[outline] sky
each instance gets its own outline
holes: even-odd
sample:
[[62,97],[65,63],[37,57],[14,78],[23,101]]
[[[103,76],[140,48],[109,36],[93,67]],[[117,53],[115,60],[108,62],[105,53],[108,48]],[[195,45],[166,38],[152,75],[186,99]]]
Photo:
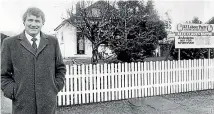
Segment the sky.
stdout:
[[164,13],[168,11],[169,13],[169,15],[172,20],[173,27],[175,28],[178,23],[184,23],[184,22],[192,20],[195,17],[199,17],[200,20],[204,23],[211,19],[213,16],[214,18],[214,0],[155,0],[155,6],[158,11],[160,16],[164,17]]
[[[76,3],[73,0],[0,0],[0,16],[1,14],[0,23],[0,31],[4,31],[11,32],[17,34],[23,31],[24,29],[22,18],[23,13],[25,12],[28,7],[37,7],[41,9],[45,14],[46,20],[45,24],[42,29],[42,31],[52,34],[54,33],[54,29],[62,22],[62,18],[67,16],[66,15],[66,9],[71,8],[72,4]],[[168,11],[174,27],[177,23],[181,23],[184,22],[188,20],[192,20],[196,15],[203,22],[207,21],[214,16],[214,0],[153,0],[154,2],[155,8],[158,12],[160,17],[162,18],[166,15],[163,14]]]

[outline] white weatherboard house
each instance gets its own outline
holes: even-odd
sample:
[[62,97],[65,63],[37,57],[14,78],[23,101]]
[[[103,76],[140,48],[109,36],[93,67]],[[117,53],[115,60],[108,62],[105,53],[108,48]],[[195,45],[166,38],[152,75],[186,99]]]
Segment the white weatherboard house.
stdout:
[[[56,37],[57,37],[60,44],[60,46],[63,57],[68,58],[68,57],[75,58],[91,58],[92,56],[92,45],[90,41],[81,34],[81,31],[77,30],[77,28],[68,20],[64,20],[60,25],[55,28],[56,33]],[[98,1],[96,2],[88,7],[87,6],[87,11],[89,11],[91,15],[99,15],[101,10],[103,9],[100,9],[105,7],[102,5],[110,5],[106,2],[104,1]],[[105,54],[102,54],[107,56],[112,54],[110,49],[101,45],[98,50],[99,52],[103,51],[101,52],[105,51]],[[160,57],[162,52],[159,46],[155,51],[155,55]],[[173,37],[172,39],[170,35],[168,32],[168,36],[166,40],[173,40]]]
[[[56,38],[57,36],[60,45],[62,56],[66,58],[70,57],[75,58],[88,58],[92,57],[92,45],[90,41],[81,34],[81,30],[80,32],[72,23],[67,20],[64,20],[60,25],[55,28],[56,34]],[[103,5],[108,5],[108,3],[104,1],[98,1],[96,2],[88,7],[87,6],[87,11],[91,12],[92,15],[95,15],[100,14],[101,9],[99,8],[103,8]],[[98,50],[99,52],[103,52],[103,50],[107,50],[108,53],[109,51],[109,49],[108,48],[101,45]]]
[[58,39],[61,50],[62,56],[66,58],[69,57],[90,57],[92,56],[92,52],[91,43],[89,40],[83,38],[83,37],[79,31],[77,31],[76,27],[73,26],[73,25],[66,21],[64,21],[55,29],[56,33],[56,36]]

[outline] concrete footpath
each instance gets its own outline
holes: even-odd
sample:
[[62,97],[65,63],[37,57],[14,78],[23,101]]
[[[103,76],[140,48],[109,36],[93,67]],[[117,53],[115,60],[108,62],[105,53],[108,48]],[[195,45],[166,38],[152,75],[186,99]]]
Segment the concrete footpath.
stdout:
[[[203,91],[191,92],[186,93],[182,93],[166,95],[150,97],[142,98],[137,98],[125,100],[106,102],[100,103],[96,103],[80,105],[76,105],[69,107],[58,107],[57,110],[57,114],[214,114],[214,90],[207,90]],[[2,97],[1,100],[2,105],[1,106],[2,110],[2,114],[10,114],[11,110],[10,101],[8,103],[8,100]]]

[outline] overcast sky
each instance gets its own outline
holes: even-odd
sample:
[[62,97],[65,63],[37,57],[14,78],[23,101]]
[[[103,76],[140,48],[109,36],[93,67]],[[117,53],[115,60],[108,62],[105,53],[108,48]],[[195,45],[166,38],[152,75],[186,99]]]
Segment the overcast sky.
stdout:
[[200,20],[204,23],[206,22],[214,16],[214,0],[155,0],[155,6],[158,11],[160,16],[164,16],[164,13],[167,11],[169,11],[169,14],[172,19],[174,27],[176,24],[192,20],[195,17],[199,17]]
[[[73,0],[0,0],[0,16],[1,14],[0,23],[0,31],[10,31],[16,33],[22,32],[24,28],[22,20],[22,16],[28,7],[30,7],[34,6],[39,8],[44,11],[44,12],[46,16],[46,20],[45,25],[44,25],[42,30],[47,33],[53,33],[53,29],[57,27],[61,22],[62,21],[62,17],[66,17],[65,16],[66,9],[71,8]],[[168,11],[174,25],[180,22],[185,22],[185,21],[193,19],[194,16],[198,16],[197,17],[204,22],[208,21],[210,18],[214,16],[214,0],[154,0],[155,6],[155,7],[158,11],[160,16],[163,17],[165,12]]]

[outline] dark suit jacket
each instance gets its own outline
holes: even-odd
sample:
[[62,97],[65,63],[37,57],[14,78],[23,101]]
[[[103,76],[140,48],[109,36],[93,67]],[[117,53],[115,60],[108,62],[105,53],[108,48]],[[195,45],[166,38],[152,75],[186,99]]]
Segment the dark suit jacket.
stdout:
[[12,37],[8,38],[3,41],[1,57],[1,88],[5,96],[12,99],[13,105],[13,114],[53,114],[55,113],[57,93],[63,88],[66,70],[65,64],[63,63],[63,59],[61,54],[58,41],[55,37],[51,36],[41,33],[41,38],[39,46],[37,52],[33,49],[30,43],[23,32],[19,35]]

